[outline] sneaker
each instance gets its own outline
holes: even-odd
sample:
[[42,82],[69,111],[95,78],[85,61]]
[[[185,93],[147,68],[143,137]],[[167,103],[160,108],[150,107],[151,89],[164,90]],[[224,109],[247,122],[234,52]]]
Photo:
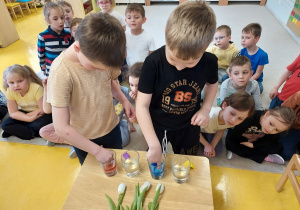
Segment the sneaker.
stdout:
[[269,154],[265,159],[266,162],[270,162],[280,164],[284,164],[285,162],[283,158],[279,155],[277,154]]
[[227,159],[229,159],[229,160],[233,158],[234,155],[233,154],[231,151],[228,151],[227,154]]
[[12,135],[8,133],[4,131],[3,131],[1,136],[3,137],[1,138],[6,138],[11,136]]
[[74,147],[72,147],[70,153],[69,152],[69,157],[72,159],[77,157],[77,155],[75,151]]
[[47,142],[47,146],[53,147],[55,144],[54,142],[48,141]]

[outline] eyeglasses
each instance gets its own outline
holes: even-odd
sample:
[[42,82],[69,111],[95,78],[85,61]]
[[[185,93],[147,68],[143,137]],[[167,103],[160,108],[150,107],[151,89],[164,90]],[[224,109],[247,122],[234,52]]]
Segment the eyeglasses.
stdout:
[[221,40],[227,36],[220,36],[218,37],[214,37],[214,39],[215,41],[220,40]]
[[108,5],[112,3],[109,1],[104,1],[106,2],[102,1],[104,2],[100,2],[97,4],[104,5]]

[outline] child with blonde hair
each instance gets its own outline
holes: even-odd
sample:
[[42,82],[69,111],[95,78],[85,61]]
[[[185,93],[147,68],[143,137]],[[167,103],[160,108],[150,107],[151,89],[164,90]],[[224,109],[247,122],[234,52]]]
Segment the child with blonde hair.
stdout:
[[46,22],[49,24],[48,28],[43,32],[38,35],[38,41],[37,45],[38,49],[38,54],[40,66],[42,71],[45,76],[49,76],[50,67],[53,61],[62,51],[70,46],[72,42],[71,36],[70,32],[64,30],[65,17],[63,9],[55,3],[51,2],[47,2],[44,6],[43,11]]
[[226,129],[233,127],[243,122],[247,117],[251,117],[255,110],[255,104],[253,98],[249,94],[244,91],[239,91],[225,98],[219,107],[212,107],[210,113],[210,117],[209,124],[205,127],[201,127],[200,139],[200,143],[204,146],[204,155],[208,157],[213,157],[222,154],[223,150],[223,146],[222,137]]
[[120,23],[124,30],[125,31],[126,31],[126,27],[125,18],[123,17],[117,12],[113,10],[116,5],[115,0],[97,0],[97,3],[100,8],[101,8],[101,12],[106,13],[107,13],[112,16],[116,18]]
[[229,96],[234,93],[238,91],[245,91],[252,96],[255,102],[255,110],[263,110],[262,100],[261,97],[258,83],[257,81],[252,79],[251,77],[252,77],[253,72],[251,68],[251,61],[245,56],[240,56],[233,58],[229,67],[229,73],[228,71],[229,78],[222,83],[220,89],[220,95],[218,99],[219,106],[224,99],[224,98]]
[[33,70],[28,66],[23,66],[16,64],[11,66],[10,66],[4,71],[3,76],[3,87],[6,91],[7,102],[8,110],[10,117],[3,121],[1,125],[3,130],[2,137],[8,137],[14,135],[24,140],[30,140],[34,138],[39,136],[39,130],[44,126],[52,122],[51,114],[45,114],[43,111],[43,89],[41,80],[37,76]]
[[64,12],[65,18],[65,22],[64,27],[65,31],[71,32],[71,28],[70,25],[72,20],[74,16],[74,12],[73,11],[72,6],[69,2],[62,0],[60,1],[58,1],[57,4],[62,7],[62,8]]
[[[189,1],[181,4],[172,12],[168,19],[165,30],[166,45],[153,52],[145,59],[141,74],[139,81],[137,98],[136,103],[137,119],[147,142],[149,147],[147,157],[150,163],[160,163],[162,152],[161,144],[166,145],[169,140],[173,148],[174,153],[179,154],[196,155],[199,147],[199,142],[200,126],[206,126],[209,121],[209,115],[218,87],[218,69],[216,56],[205,51],[212,39],[216,29],[216,19],[213,10],[203,1]],[[204,91],[204,97],[202,106],[200,106],[202,88]],[[165,146],[162,150],[166,151]]]
[[295,113],[291,107],[278,107],[267,111],[262,111],[256,110],[253,116],[247,119],[242,123],[234,128],[229,130],[226,137],[226,147],[228,151],[227,158],[231,159],[235,154],[245,158],[248,158],[258,163],[262,163],[264,161],[271,162],[279,164],[284,164],[284,159],[280,155],[283,149],[281,144],[279,143],[280,133],[289,130],[293,123],[295,119]]
[[212,53],[216,55],[218,59],[218,82],[220,83],[222,82],[222,78],[225,74],[226,76],[226,71],[228,68],[231,62],[232,58],[234,58],[238,52],[238,50],[234,43],[231,40],[231,28],[226,25],[222,25],[217,28],[215,33],[214,36],[214,41],[216,42],[205,51]]

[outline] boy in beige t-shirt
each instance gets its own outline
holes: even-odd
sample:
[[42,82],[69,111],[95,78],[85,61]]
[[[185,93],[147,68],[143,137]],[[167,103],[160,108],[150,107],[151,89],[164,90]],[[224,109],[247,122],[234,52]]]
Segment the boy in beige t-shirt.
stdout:
[[130,103],[113,80],[117,78],[120,73],[120,67],[122,66],[125,55],[126,45],[125,35],[121,26],[116,19],[104,13],[97,13],[85,17],[79,26],[76,32],[74,44],[65,51],[57,58],[51,67],[51,73],[48,80],[48,93],[47,100],[52,106],[53,121],[56,133],[62,138],[73,144],[75,150],[81,164],[83,163],[87,153],[92,153],[101,164],[113,159],[113,153],[105,148],[109,148],[122,149],[122,143],[118,118],[115,112],[113,104],[113,97],[120,101],[125,109],[128,118],[131,119],[135,117],[135,111]]

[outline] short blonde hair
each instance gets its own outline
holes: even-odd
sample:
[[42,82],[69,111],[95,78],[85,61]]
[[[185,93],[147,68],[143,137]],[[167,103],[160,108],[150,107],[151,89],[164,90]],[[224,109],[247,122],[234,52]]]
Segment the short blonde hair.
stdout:
[[216,18],[214,13],[212,9],[203,1],[188,1],[190,2],[185,2],[177,7],[171,14],[168,19],[166,26],[165,32],[166,44],[170,50],[176,52],[175,56],[180,59],[185,60],[194,59],[198,59],[201,53],[203,53],[209,44],[212,40],[216,29]]
[[231,36],[231,28],[227,25],[222,25],[218,27],[217,27],[216,31],[224,31],[225,32],[227,36]]

